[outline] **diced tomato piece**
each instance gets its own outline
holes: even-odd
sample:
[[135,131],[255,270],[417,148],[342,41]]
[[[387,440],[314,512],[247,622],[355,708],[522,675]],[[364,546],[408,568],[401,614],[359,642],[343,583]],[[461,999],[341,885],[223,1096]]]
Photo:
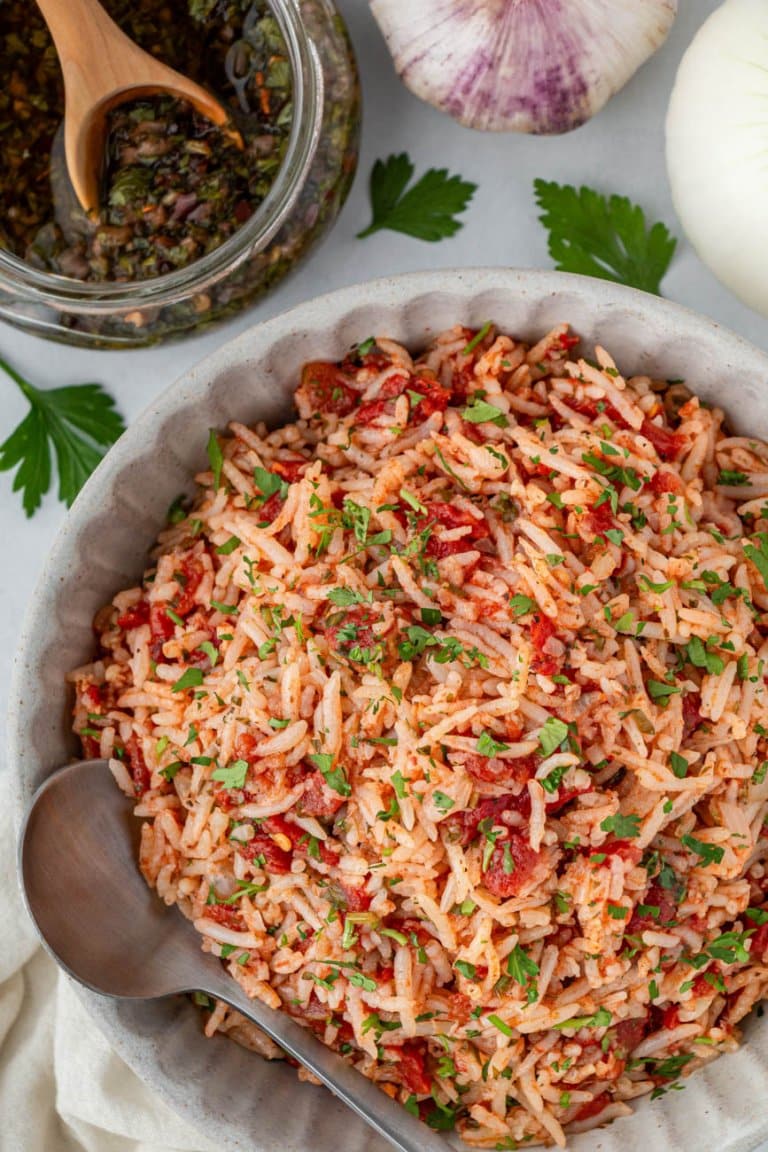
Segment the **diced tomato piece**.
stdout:
[[500,797],[484,799],[473,808],[449,815],[443,823],[451,839],[465,847],[477,837],[479,824],[489,818],[495,823],[505,811],[518,811],[524,816],[530,815],[530,797],[525,789],[519,796],[506,795]]
[[164,604],[151,604],[149,617],[152,639],[161,643],[168,639],[174,634],[175,624],[168,615]]
[[363,912],[369,909],[372,899],[372,895],[365,890],[365,885],[353,886],[341,882],[341,887],[345,895],[347,912]]
[[476,779],[486,782],[504,784],[515,782],[525,783],[534,776],[538,761],[535,754],[510,760],[505,760],[498,757],[488,757],[475,753],[465,753],[453,758],[455,763],[462,763],[465,770]]
[[292,852],[282,848],[265,832],[261,831],[256,833],[253,839],[243,846],[240,850],[248,859],[253,860],[260,856],[265,859],[265,871],[283,874],[290,872]]
[[590,793],[593,789],[589,787],[578,789],[560,789],[556,800],[547,801],[545,806],[548,813],[556,814],[578,796]]
[[750,956],[756,959],[764,960],[768,959],[768,922],[759,927],[751,939]]
[[212,904],[206,906],[203,913],[204,918],[213,920],[221,925],[233,930],[242,930],[243,926],[242,916],[240,912],[237,904]]
[[285,502],[279,491],[272,494],[261,506],[258,510],[257,514],[259,523],[267,522],[271,524],[279,515]]
[[[425,505],[428,520],[436,523],[430,536],[425,550],[428,555],[438,559],[454,554],[467,551],[475,547],[478,542],[489,537],[490,533],[485,519],[477,519],[469,513],[446,502],[432,501]],[[465,526],[471,530],[459,539],[448,541],[441,540],[438,531],[439,527],[450,530]]]
[[592,505],[585,518],[590,531],[596,535],[603,534],[614,526],[614,519],[611,507],[610,501],[606,500],[601,503],[596,505]]
[[561,660],[544,652],[547,642],[558,633],[555,623],[548,617],[542,614],[536,616],[530,626],[530,636],[535,652],[531,666],[533,671],[545,675],[552,675],[556,673]]
[[679,1009],[679,1005],[669,1005],[663,1010],[662,1027],[667,1030],[671,1030],[677,1028],[680,1022]]
[[686,741],[704,720],[700,711],[701,697],[700,693],[696,691],[689,691],[684,694],[682,700],[683,728],[683,736]]
[[355,418],[355,423],[359,425],[366,425],[378,420],[385,414],[391,414],[391,406],[390,401],[385,398],[378,398],[361,404],[356,413]]
[[100,757],[100,741],[93,737],[87,734],[81,734],[80,739],[82,746],[84,759],[95,759]]
[[595,1097],[593,1100],[583,1104],[573,1118],[573,1121],[583,1121],[591,1118],[597,1115],[604,1110],[611,1101],[610,1095],[604,1092]]
[[[641,849],[630,840],[625,840],[617,839],[604,844],[599,850],[600,853],[607,855],[617,855],[632,865],[637,865],[641,861],[643,853]],[[597,854],[591,849],[587,849],[587,856]]]
[[572,333],[567,332],[560,335],[554,343],[554,345],[564,351],[568,351],[579,344],[581,339],[579,336]]
[[659,495],[670,493],[680,493],[682,490],[682,483],[678,475],[665,469],[658,469],[654,474],[650,481],[650,487],[654,494]]
[[474,1003],[466,994],[459,992],[450,993],[449,999],[450,1003],[449,1012],[450,1017],[457,1022],[462,1025],[466,1024],[469,1020],[474,1007]]
[[277,474],[288,483],[295,483],[300,479],[304,468],[309,462],[302,457],[291,457],[281,460],[272,462],[271,467],[271,471]]
[[91,683],[83,689],[82,693],[83,697],[87,700],[90,706],[90,710],[95,711],[101,707],[102,703],[102,686],[94,683]]
[[705,977],[704,975],[699,975],[694,978],[692,989],[693,995],[697,997],[705,995],[709,995],[714,992],[714,988]]
[[657,929],[676,918],[677,908],[674,890],[662,887],[657,881],[653,881],[650,885],[640,904],[660,909],[657,917],[646,914],[640,914],[636,907],[626,929],[628,933],[635,934],[648,929]]
[[644,1039],[648,1029],[649,1021],[647,1017],[636,1017],[621,1021],[615,1028],[617,1046],[627,1054],[631,1053]]
[[416,1095],[428,1095],[431,1090],[431,1079],[427,1073],[426,1062],[426,1051],[424,1046],[414,1042],[405,1044],[399,1049],[385,1049],[389,1053],[399,1056],[399,1066],[402,1082],[408,1091]]
[[418,423],[423,421],[436,412],[445,412],[451,397],[450,391],[442,387],[436,379],[422,375],[409,384],[409,390],[424,397],[412,406],[409,420]]
[[205,570],[199,557],[193,556],[184,559],[180,569],[181,580],[179,580],[181,591],[174,609],[177,615],[183,617],[189,614],[196,605],[195,595],[204,575]]
[[[526,836],[511,830],[508,837],[496,841],[488,866],[484,874],[483,881],[486,888],[491,894],[503,899],[519,894],[529,881],[540,857],[531,847]],[[510,855],[513,866],[512,871],[508,871]]]
[[297,400],[305,400],[310,412],[346,416],[355,408],[357,396],[337,364],[323,361],[307,362],[303,367],[300,388],[301,397],[297,394]]
[[348,654],[351,648],[359,647],[364,650],[368,648],[372,648],[377,640],[371,626],[377,621],[377,616],[371,610],[364,606],[357,606],[347,611],[342,618],[326,629],[326,637],[329,648],[344,655]]
[[567,397],[564,401],[568,408],[577,413],[591,420],[595,420],[598,415],[597,401],[589,399],[578,399],[575,397]]
[[142,599],[118,617],[117,622],[118,626],[124,631],[128,631],[139,627],[149,622],[150,614],[150,609],[149,604],[146,599]]
[[345,802],[343,797],[328,787],[320,771],[315,771],[308,776],[304,791],[296,804],[297,812],[303,816],[312,816],[320,819],[333,817]]
[[646,417],[641,425],[640,434],[650,441],[660,458],[665,461],[669,461],[677,459],[685,446],[685,438],[680,434],[656,424]]
[[135,790],[138,796],[142,796],[150,787],[151,774],[146,764],[140,742],[136,734],[131,734],[126,746],[126,757],[131,776],[133,780]]
[[391,965],[380,965],[376,970],[377,983],[387,983],[393,980],[394,976],[394,967]]
[[260,757],[256,754],[255,750],[259,743],[259,739],[249,732],[242,732],[237,737],[235,741],[233,751],[235,760],[245,760],[251,767],[259,761]]

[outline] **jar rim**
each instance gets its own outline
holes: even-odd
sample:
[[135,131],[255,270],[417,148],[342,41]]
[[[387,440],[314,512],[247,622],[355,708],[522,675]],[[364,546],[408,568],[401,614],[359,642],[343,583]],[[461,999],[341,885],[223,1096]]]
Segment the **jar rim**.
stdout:
[[265,0],[279,24],[286,44],[292,71],[292,123],[285,154],[272,186],[252,217],[218,247],[185,267],[147,280],[122,283],[80,281],[36,269],[12,253],[0,248],[0,294],[11,291],[18,300],[53,306],[65,306],[69,312],[107,315],[139,307],[165,307],[212,285],[229,275],[255,252],[266,247],[290,214],[313,161],[320,135],[323,100],[323,79],[315,48],[300,15],[299,0]]

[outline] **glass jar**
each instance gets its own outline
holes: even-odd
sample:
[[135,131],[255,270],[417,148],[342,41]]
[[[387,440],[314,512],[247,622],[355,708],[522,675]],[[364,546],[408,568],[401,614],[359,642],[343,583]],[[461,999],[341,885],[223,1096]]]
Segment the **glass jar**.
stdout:
[[284,159],[269,193],[249,220],[216,249],[180,270],[132,284],[84,282],[35,269],[8,251],[0,250],[0,317],[38,335],[89,347],[132,347],[149,344],[232,315],[269,290],[306,256],[312,245],[332,226],[348,193],[356,169],[360,111],[357,69],[346,29],[331,0],[267,0],[283,32],[293,74],[293,121]]

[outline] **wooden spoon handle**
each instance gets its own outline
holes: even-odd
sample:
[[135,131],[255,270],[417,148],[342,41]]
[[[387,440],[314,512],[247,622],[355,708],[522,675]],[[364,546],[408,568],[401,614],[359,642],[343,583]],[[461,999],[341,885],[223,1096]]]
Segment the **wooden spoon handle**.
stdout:
[[[99,196],[99,169],[108,112],[126,99],[165,93],[187,101],[216,125],[228,126],[229,117],[224,107],[202,87],[150,55],[133,42],[110,17],[97,0],[37,0],[58,51],[65,84],[65,149],[69,174],[78,199],[87,211],[97,209]],[[228,134],[242,147],[241,135],[232,129]]]

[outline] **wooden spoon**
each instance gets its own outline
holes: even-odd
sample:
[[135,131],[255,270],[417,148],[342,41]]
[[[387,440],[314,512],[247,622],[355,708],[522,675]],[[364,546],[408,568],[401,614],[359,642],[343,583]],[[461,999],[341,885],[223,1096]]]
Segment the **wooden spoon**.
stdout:
[[243,147],[242,137],[229,123],[228,113],[220,103],[202,87],[159,61],[138,47],[107,14],[97,0],[36,0],[56,46],[63,73],[65,89],[65,151],[69,175],[77,198],[87,213],[98,209],[107,114],[119,104],[148,95],[168,94],[188,102],[200,113],[225,130],[239,147]]

